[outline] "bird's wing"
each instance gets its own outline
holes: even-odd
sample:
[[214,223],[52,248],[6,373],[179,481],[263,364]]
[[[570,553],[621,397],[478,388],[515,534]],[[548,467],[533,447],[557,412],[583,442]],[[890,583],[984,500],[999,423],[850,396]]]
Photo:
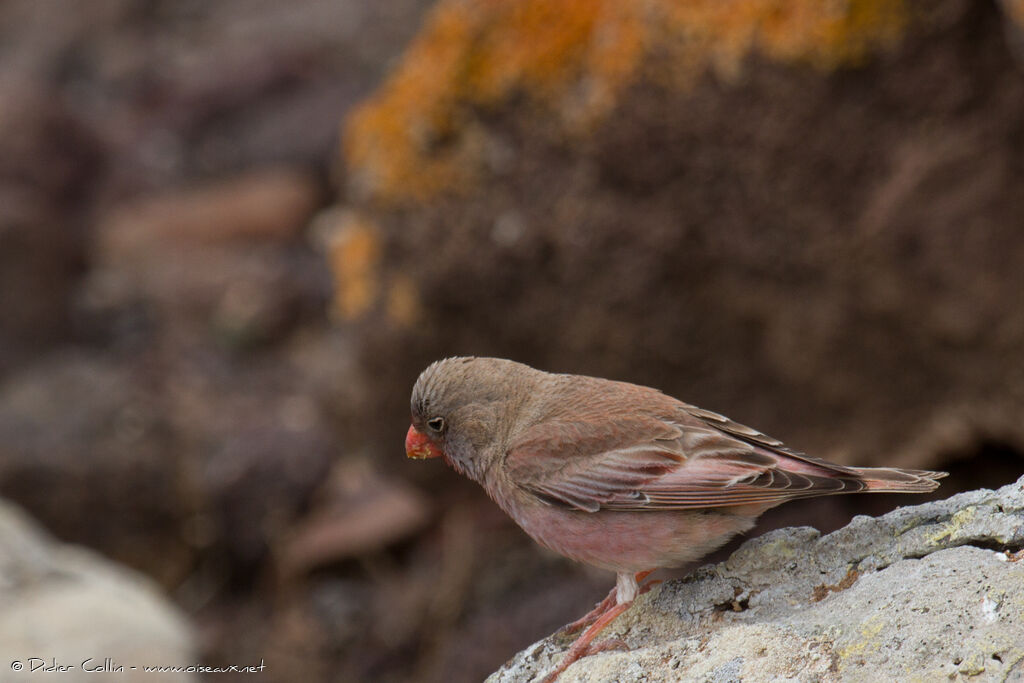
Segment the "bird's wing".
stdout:
[[677,510],[755,504],[776,504],[794,498],[861,490],[867,488],[856,469],[836,465],[786,450],[778,441],[719,415],[680,403],[679,408],[671,417],[633,416],[608,420],[589,415],[582,421],[550,420],[537,425],[517,440],[506,453],[505,470],[520,487],[548,503],[596,513],[598,509],[625,510]]

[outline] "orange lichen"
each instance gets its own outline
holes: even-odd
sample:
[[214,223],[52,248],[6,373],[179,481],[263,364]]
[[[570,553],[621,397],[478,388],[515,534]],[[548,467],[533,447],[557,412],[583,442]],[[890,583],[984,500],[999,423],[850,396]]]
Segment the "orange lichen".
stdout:
[[327,256],[335,281],[335,294],[334,301],[335,313],[343,320],[352,320],[368,312],[376,302],[379,289],[380,238],[378,228],[371,222],[355,214],[346,213],[337,218],[337,224],[331,228],[326,240]]
[[[890,0],[861,0],[854,2],[823,2],[817,0],[784,3],[784,9],[766,13],[765,19],[759,27],[759,44],[765,54],[780,60],[807,61],[821,68],[831,69],[844,64],[858,64],[868,57],[875,48],[896,43],[902,34],[908,19],[907,10],[903,3]],[[762,4],[779,6],[783,3],[766,2]]]
[[1016,30],[1024,29],[1024,0],[1005,0],[1000,4],[1003,10],[1010,19],[1016,26]]
[[386,309],[389,319],[404,327],[412,327],[419,316],[420,307],[417,289],[412,279],[406,276],[398,275],[391,283],[388,290],[386,305]]
[[547,108],[568,133],[584,132],[616,106],[625,86],[636,80],[646,57],[655,54],[669,63],[673,83],[684,89],[709,67],[721,74],[735,73],[753,50],[771,59],[828,69],[863,61],[876,50],[899,40],[909,17],[903,0],[650,0],[631,2],[612,0],[441,0],[421,33],[385,85],[350,117],[345,128],[345,156],[353,177],[353,190],[362,198],[390,201],[420,200],[446,189],[467,186],[484,162],[486,145],[465,124],[468,109],[498,107],[516,94]]
[[417,322],[421,308],[417,289],[412,279],[402,274],[384,274],[382,264],[383,247],[380,229],[376,223],[360,212],[348,210],[328,211],[319,218],[317,228],[334,280],[333,314],[341,321],[355,321],[374,311],[382,311],[391,323],[400,327],[410,328]]

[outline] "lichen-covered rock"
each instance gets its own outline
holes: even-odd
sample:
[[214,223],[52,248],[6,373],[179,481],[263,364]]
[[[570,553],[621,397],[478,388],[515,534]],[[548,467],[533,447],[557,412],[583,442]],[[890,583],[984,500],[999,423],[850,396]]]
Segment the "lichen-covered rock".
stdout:
[[194,666],[199,662],[191,634],[183,616],[159,594],[154,583],[83,548],[57,543],[16,507],[0,499],[0,623],[0,679],[5,681],[58,680],[70,683],[99,680],[106,673],[113,680],[185,683],[196,679],[188,672],[146,672],[143,667]]
[[[979,490],[945,500],[897,510],[879,518],[857,517],[847,526],[823,537],[810,527],[783,529],[747,542],[722,564],[704,567],[685,579],[671,582],[640,597],[635,605],[609,627],[604,635],[621,637],[632,650],[590,656],[568,668],[559,681],[807,681],[933,681],[969,677],[973,680],[1022,680],[1024,670],[1024,478],[997,491]],[[523,651],[487,680],[491,683],[537,681],[555,666],[569,643],[552,636]]]
[[[408,384],[429,361],[451,354],[506,356],[543,368],[637,381],[730,415],[818,455],[850,464],[943,468],[942,455],[973,451],[986,439],[1019,450],[1024,441],[1024,307],[1015,305],[1024,286],[1022,158],[1024,79],[1006,40],[1007,17],[991,2],[884,0],[841,2],[492,2],[442,1],[393,75],[345,124],[348,191],[327,241],[340,317],[355,326],[372,393],[363,400],[368,416],[405,414]],[[372,435],[385,444],[396,423]]]
[[755,52],[783,62],[814,65],[824,69],[857,62],[899,40],[911,14],[905,0],[857,0],[830,5],[811,0],[723,3],[713,0],[682,3],[660,0],[642,3],[565,0],[526,0],[515,2],[444,1],[437,4],[427,25],[385,85],[350,118],[345,155],[356,172],[356,190],[385,201],[409,201],[465,186],[496,152],[479,129],[465,125],[465,108],[500,106],[518,95],[555,113],[567,133],[586,136],[591,125],[614,109],[641,75],[657,61],[659,74],[680,87],[688,87],[707,69],[734,76],[745,56]]

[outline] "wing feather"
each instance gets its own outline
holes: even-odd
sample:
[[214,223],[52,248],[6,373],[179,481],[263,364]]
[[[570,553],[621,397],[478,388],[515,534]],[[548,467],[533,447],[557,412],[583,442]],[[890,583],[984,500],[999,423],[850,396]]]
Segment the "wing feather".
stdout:
[[757,504],[773,505],[795,498],[856,491],[867,487],[856,470],[792,452],[779,441],[718,414],[681,403],[682,409],[669,417],[631,417],[619,423],[605,421],[545,422],[528,433],[509,449],[504,463],[508,472],[518,485],[544,502],[590,512],[602,509],[629,511],[652,510],[677,510]]

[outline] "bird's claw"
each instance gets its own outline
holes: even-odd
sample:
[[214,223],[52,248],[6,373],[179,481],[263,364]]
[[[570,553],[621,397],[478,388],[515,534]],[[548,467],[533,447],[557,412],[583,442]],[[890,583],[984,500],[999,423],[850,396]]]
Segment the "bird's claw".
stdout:
[[555,635],[560,636],[570,635],[582,629],[590,626],[616,604],[616,597],[617,591],[614,587],[606,598],[600,602],[588,613],[579,619],[563,626]]
[[585,657],[603,652],[616,650],[627,651],[631,649],[623,639],[615,637],[606,639],[596,643],[589,644],[581,657]]
[[554,683],[561,674],[567,669],[569,665],[580,659],[603,652],[614,651],[628,651],[631,649],[623,639],[617,637],[613,637],[601,641],[587,644],[585,648],[580,649],[571,659],[567,656],[555,670],[550,673],[543,679],[542,683]]

